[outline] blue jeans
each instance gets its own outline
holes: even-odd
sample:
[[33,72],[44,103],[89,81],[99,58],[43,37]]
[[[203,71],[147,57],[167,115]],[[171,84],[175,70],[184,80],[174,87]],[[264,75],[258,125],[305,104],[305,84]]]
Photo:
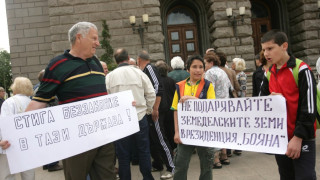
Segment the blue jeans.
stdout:
[[175,164],[174,176],[173,180],[187,180],[187,173],[189,166],[190,160],[195,148],[197,149],[198,154],[200,161],[200,165],[201,173],[199,179],[200,180],[212,180],[212,170],[214,154],[214,148],[205,147],[189,145],[179,144],[177,146],[176,152],[177,151],[174,157],[174,166]]
[[151,173],[151,161],[150,152],[149,131],[149,127],[148,123],[147,118],[145,115],[142,120],[139,121],[140,131],[134,134],[121,139],[115,142],[116,146],[116,152],[118,157],[119,169],[119,176],[121,180],[131,180],[130,159],[132,151],[132,146],[130,145],[134,138],[138,150],[139,158],[139,165],[140,171],[143,176],[143,180],[154,180],[154,179]]

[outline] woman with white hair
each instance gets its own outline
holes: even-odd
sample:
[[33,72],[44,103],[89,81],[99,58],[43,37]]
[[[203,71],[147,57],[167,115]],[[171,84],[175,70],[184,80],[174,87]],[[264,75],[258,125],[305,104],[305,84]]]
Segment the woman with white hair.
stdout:
[[174,71],[172,71],[168,73],[168,77],[169,77],[175,80],[176,83],[186,79],[191,75],[186,71],[184,69],[184,62],[180,56],[176,56],[172,58],[171,62],[171,66],[173,70]]
[[[245,73],[243,72],[246,68],[245,62],[244,59],[240,58],[234,58],[233,60],[232,69],[235,70],[236,74],[236,78],[238,81],[240,86],[240,90],[237,93],[239,98],[240,97],[246,97],[246,93],[247,85],[246,86],[247,81],[247,77]],[[241,155],[242,153],[242,151],[240,150],[235,150],[234,149],[233,154],[237,155]]]
[[236,77],[238,81],[240,86],[240,90],[238,92],[238,97],[246,97],[246,92],[247,84],[246,86],[247,81],[247,77],[245,73],[243,72],[246,68],[246,65],[244,59],[240,58],[234,58],[233,60],[232,69],[235,70],[236,74]]
[[[33,86],[31,82],[28,78],[24,77],[17,77],[11,86],[14,96],[11,97],[5,100],[1,108],[1,117],[8,116],[24,112],[27,106],[31,100],[29,97],[33,95]],[[15,174],[10,174],[7,158],[4,151],[2,152],[5,154],[0,154],[0,179],[3,180],[15,180]],[[26,171],[20,173],[21,177],[22,180],[34,180],[35,178],[35,173],[34,169]],[[2,148],[3,143],[0,143]],[[1,133],[0,135],[0,140],[1,138]],[[1,153],[2,149],[0,149]]]

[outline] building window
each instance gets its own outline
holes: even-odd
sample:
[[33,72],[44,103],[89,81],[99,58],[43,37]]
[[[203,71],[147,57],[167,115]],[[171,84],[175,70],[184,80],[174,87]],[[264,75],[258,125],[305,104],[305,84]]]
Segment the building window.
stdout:
[[187,24],[191,24],[195,22],[193,14],[184,8],[175,8],[167,17],[167,25],[172,25]]

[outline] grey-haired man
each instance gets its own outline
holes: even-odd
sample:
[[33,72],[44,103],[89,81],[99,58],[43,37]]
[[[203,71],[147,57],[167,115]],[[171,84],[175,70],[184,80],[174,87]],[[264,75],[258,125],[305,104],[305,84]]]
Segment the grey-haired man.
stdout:
[[[97,28],[94,24],[87,22],[79,22],[72,26],[68,33],[71,49],[64,52],[64,54],[57,56],[50,61],[38,90],[26,110],[29,111],[46,107],[47,103],[53,101],[55,96],[57,96],[60,104],[64,104],[95,97],[101,96],[107,94],[105,83],[105,74],[99,61],[93,56],[96,52],[96,48],[100,45],[98,37],[98,32]],[[115,155],[113,142],[68,158],[63,160],[64,172],[66,180],[85,180],[88,173],[90,176],[91,180],[112,180],[116,179],[113,162]]]

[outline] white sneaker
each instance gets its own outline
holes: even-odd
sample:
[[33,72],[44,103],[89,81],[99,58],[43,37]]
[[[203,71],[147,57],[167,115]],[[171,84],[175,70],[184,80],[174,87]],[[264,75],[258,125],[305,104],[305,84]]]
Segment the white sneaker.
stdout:
[[169,179],[173,177],[173,174],[170,172],[167,171],[161,175],[160,179]]

